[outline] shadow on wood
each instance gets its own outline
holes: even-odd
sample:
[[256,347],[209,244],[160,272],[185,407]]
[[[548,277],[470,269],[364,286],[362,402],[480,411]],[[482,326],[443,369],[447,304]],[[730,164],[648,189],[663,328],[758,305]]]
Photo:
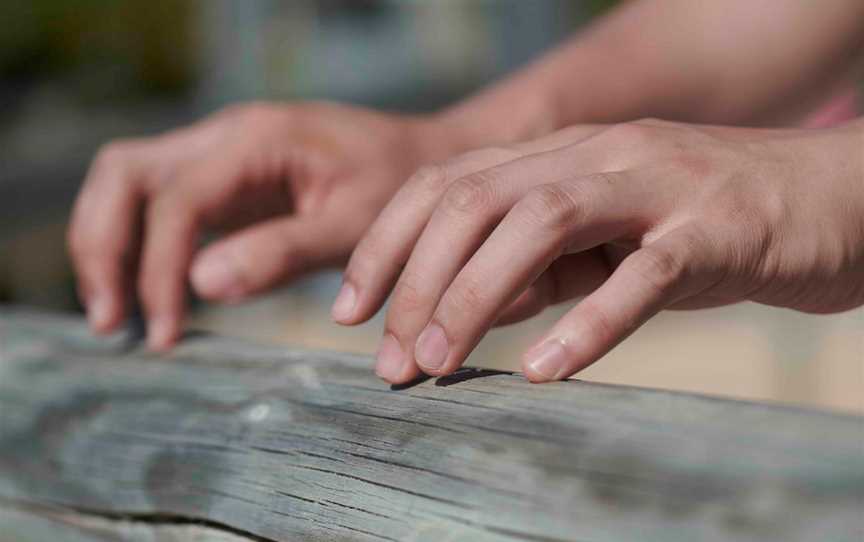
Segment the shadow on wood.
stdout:
[[47,540],[65,528],[71,540],[172,540],[176,538],[231,540],[591,540],[673,541],[678,540],[860,540],[864,531],[864,422],[861,418],[652,390],[572,382],[533,386],[516,374],[475,370],[394,390],[375,378],[368,358],[341,353],[288,350],[205,335],[192,336],[169,356],[161,357],[127,345],[122,337],[97,342],[75,318],[6,309],[0,316],[0,540]]

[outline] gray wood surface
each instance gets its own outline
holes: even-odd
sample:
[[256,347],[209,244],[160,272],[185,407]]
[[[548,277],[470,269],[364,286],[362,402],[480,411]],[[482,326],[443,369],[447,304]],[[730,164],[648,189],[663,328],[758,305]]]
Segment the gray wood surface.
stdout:
[[[58,525],[56,517],[32,512],[46,506],[104,524],[103,539],[77,528],[68,540],[176,540],[168,530],[203,522],[200,529],[257,540],[577,540],[581,541],[770,540],[861,541],[864,536],[864,418],[659,391],[577,382],[531,385],[518,375],[471,372],[394,391],[373,376],[370,359],[342,353],[290,350],[204,335],[192,336],[168,357],[153,356],[140,349],[131,335],[104,341],[91,340],[79,319],[8,310],[0,313],[0,541],[12,540],[25,524]],[[124,521],[144,530],[149,521],[164,534],[132,535]]]
[[189,523],[177,523],[167,519],[149,519],[144,521],[120,517],[105,518],[99,515],[75,512],[59,507],[34,506],[0,502],[0,542],[192,542],[250,542],[250,538],[241,534],[236,534],[217,528]]

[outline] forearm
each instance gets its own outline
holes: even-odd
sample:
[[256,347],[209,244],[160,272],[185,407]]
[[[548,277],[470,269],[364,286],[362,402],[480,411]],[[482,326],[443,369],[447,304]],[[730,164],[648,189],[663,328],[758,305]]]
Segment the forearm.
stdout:
[[796,107],[805,107],[854,67],[864,44],[864,4],[859,0],[833,0],[829,2],[792,1],[757,3],[747,0],[708,1],[676,0],[639,0],[624,5],[524,69],[440,114],[450,126],[459,126],[460,140],[467,147],[525,139],[577,122],[611,122],[651,116],[696,122],[753,124],[771,122]]

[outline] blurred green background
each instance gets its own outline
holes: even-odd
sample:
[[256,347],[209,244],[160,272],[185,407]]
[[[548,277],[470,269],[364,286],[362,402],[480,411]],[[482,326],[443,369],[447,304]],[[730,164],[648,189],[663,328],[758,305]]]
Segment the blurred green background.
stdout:
[[[115,137],[153,134],[188,122],[232,102],[256,99],[332,99],[391,109],[430,110],[457,99],[531,59],[611,5],[611,1],[541,0],[408,1],[386,0],[123,0],[4,0],[0,5],[0,99],[0,302],[80,311],[64,246],[64,229],[71,204],[96,148]],[[580,374],[581,378],[782,401],[864,413],[864,311],[821,318],[748,304],[696,313],[670,313],[661,315],[597,365]],[[237,307],[194,306],[192,326],[262,340],[366,352],[374,351],[381,329],[381,318],[351,331],[331,325],[326,312],[339,281],[338,273],[325,273]],[[472,357],[474,363],[515,369],[519,351],[565,308],[556,308],[528,323],[492,332]]]

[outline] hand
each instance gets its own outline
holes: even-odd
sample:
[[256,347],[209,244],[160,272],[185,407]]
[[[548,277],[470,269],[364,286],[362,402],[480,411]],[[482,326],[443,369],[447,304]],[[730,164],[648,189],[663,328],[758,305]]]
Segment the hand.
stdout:
[[818,313],[846,310],[864,304],[864,121],[829,130],[761,130],[695,126],[657,121],[643,121],[606,127],[580,125],[528,144],[475,152],[420,171],[395,195],[354,251],[346,270],[344,287],[356,301],[350,311],[334,310],[334,318],[347,325],[367,320],[394,288],[376,369],[379,375],[394,383],[409,381],[421,371],[437,376],[455,371],[492,325],[514,322],[540,312],[546,306],[586,295],[523,356],[526,377],[536,382],[564,379],[595,361],[662,309],[717,306],[746,300]]
[[[170,348],[180,333],[190,266],[192,284],[199,295],[210,300],[234,301],[275,286],[313,269],[344,263],[353,246],[406,176],[421,162],[446,156],[430,144],[447,139],[434,132],[433,122],[417,117],[397,116],[332,104],[309,103],[297,105],[255,104],[231,107],[191,126],[155,137],[120,141],[105,146],[94,161],[74,210],[67,238],[78,276],[79,291],[94,330],[104,333],[115,328],[123,318],[135,282],[148,322],[150,347],[158,349]],[[226,234],[202,250],[198,250],[199,239],[204,231]]]

